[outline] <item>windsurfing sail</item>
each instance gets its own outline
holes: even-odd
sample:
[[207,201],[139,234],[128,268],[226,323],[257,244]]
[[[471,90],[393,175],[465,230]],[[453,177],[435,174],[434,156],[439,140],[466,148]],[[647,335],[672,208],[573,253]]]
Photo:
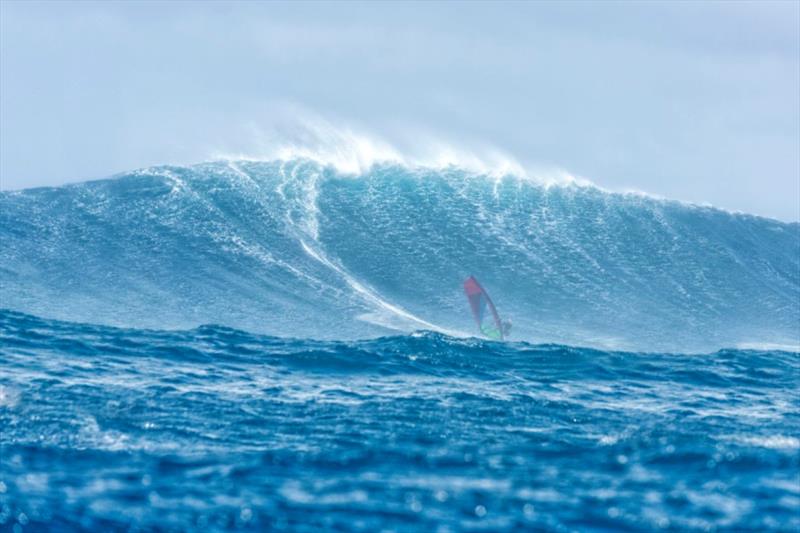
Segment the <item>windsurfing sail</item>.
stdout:
[[504,340],[503,326],[495,307],[491,299],[488,294],[472,275],[464,283],[464,290],[470,305],[473,315],[480,330],[486,337],[497,340]]

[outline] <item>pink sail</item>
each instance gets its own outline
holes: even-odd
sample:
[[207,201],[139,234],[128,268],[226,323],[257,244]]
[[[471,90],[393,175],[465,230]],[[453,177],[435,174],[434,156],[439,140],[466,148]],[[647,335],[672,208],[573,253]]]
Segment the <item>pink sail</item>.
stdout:
[[501,321],[494,305],[488,294],[472,275],[464,283],[464,290],[468,300],[474,317],[479,328],[484,335],[492,339],[499,340],[504,340],[503,328]]

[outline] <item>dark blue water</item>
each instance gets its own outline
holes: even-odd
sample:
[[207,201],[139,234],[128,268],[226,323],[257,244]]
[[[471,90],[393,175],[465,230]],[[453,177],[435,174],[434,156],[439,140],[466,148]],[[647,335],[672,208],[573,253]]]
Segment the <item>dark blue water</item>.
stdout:
[[[800,519],[800,225],[585,187],[541,185],[514,177],[498,179],[459,171],[380,166],[362,176],[344,176],[308,161],[268,163],[235,162],[144,170],[104,181],[0,194],[0,531],[178,531],[267,530],[318,531],[643,531],[798,531]],[[511,343],[493,343],[469,337],[475,330],[460,284],[468,274],[477,274],[504,316],[514,321]]]
[[0,524],[59,530],[164,529],[414,530],[431,531],[540,529],[545,530],[796,530],[800,525],[800,405],[798,352],[725,350],[703,355],[638,354],[520,343],[501,344],[426,333],[353,342],[278,339],[211,325],[180,332],[123,329],[52,321],[7,311],[0,314],[0,421],[1,433]]

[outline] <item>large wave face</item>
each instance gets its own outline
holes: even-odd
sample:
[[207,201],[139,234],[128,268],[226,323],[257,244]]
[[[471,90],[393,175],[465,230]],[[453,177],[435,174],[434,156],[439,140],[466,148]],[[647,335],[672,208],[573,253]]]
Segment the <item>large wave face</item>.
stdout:
[[347,339],[422,329],[438,330],[451,334],[470,334],[475,330],[460,284],[470,274],[476,275],[491,294],[502,315],[513,319],[515,339],[640,350],[705,351],[738,344],[800,344],[800,225],[629,194],[612,194],[590,186],[563,185],[549,186],[513,176],[495,178],[454,168],[441,170],[380,164],[356,178],[308,160],[263,162],[217,162],[185,167],[160,167],[77,185],[0,194],[0,306],[52,318],[147,328],[183,328],[212,323],[283,336]]

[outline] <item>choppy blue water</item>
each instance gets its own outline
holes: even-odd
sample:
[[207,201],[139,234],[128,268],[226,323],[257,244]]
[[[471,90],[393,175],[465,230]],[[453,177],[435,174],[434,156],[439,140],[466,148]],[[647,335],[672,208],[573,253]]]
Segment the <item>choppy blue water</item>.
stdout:
[[278,339],[211,325],[180,332],[123,329],[52,321],[12,312],[0,314],[2,380],[0,522],[60,530],[165,529],[409,530],[433,531],[537,529],[559,531],[670,529],[723,530],[796,530],[800,525],[800,438],[799,357],[798,353],[727,350],[701,355],[638,354],[520,343],[492,343],[427,333],[349,342]]
[[[354,178],[307,161],[265,163],[235,162],[149,169],[98,182],[0,194],[0,530],[276,530],[437,531],[798,530],[800,519],[800,225],[587,187],[542,185],[512,177],[498,179],[461,172],[384,166]],[[468,337],[475,330],[460,284],[469,273],[481,278],[503,315],[514,320],[513,342],[495,343]]]

